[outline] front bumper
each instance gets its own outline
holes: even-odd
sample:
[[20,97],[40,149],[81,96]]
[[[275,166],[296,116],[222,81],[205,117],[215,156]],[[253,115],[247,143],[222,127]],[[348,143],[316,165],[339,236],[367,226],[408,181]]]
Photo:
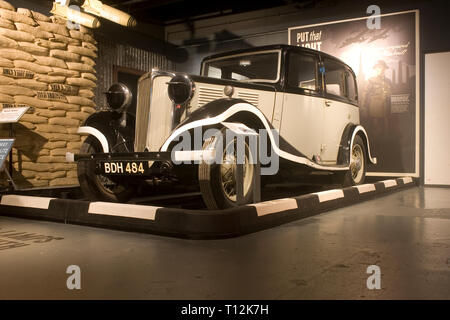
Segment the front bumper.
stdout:
[[107,175],[121,175],[148,176],[170,174],[174,165],[189,164],[197,164],[203,161],[211,161],[215,159],[215,150],[195,150],[193,151],[177,151],[155,152],[110,153],[80,154],[66,153],[66,160],[70,162],[90,161],[94,161],[96,165],[96,173]]

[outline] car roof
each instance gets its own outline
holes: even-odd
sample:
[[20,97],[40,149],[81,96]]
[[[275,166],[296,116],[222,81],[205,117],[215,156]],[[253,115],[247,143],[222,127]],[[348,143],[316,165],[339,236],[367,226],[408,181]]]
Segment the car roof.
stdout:
[[352,68],[347,64],[338,58],[334,56],[321,51],[314,50],[312,49],[299,46],[295,46],[282,44],[276,44],[274,45],[269,45],[253,47],[239,50],[227,51],[220,53],[207,56],[202,59],[202,65],[205,60],[209,60],[228,56],[233,55],[245,53],[249,53],[257,51],[276,50],[280,49],[284,51],[290,50],[300,52],[319,54],[323,57],[331,58],[341,63],[349,68],[353,72]]

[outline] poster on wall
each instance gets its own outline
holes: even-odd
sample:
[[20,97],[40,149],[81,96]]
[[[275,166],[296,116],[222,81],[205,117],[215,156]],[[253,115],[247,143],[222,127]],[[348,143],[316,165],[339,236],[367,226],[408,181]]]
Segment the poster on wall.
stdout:
[[288,28],[289,44],[315,49],[336,56],[353,68],[357,78],[361,123],[368,132],[372,154],[377,157],[378,163],[374,166],[369,166],[367,175],[393,176],[406,175],[419,177],[419,75],[418,10],[386,14],[381,15],[379,28],[369,28],[367,22],[370,16],[326,23]]

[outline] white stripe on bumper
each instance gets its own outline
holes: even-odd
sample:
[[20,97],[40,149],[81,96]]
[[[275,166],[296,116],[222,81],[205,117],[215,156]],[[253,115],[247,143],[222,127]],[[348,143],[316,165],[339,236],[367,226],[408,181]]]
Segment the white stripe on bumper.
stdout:
[[397,185],[397,184],[396,180],[387,180],[383,181],[385,188],[387,188],[392,187]]
[[286,199],[281,199],[270,201],[269,201],[253,204],[248,205],[256,208],[257,214],[259,216],[263,216],[265,215],[283,211],[288,210],[296,209],[298,208],[296,200],[291,198],[284,198]]
[[103,202],[90,202],[88,213],[93,214],[97,214],[113,216],[120,216],[124,217],[144,219],[151,220],[155,219],[156,212],[159,207],[139,205],[126,204]]
[[359,194],[375,191],[376,189],[374,184],[366,184],[362,185],[353,186],[358,190]]
[[22,207],[26,207],[42,209],[48,209],[50,201],[51,200],[56,198],[38,197],[31,196],[11,195],[3,195],[1,199],[1,205],[16,206]]
[[318,195],[319,198],[319,202],[322,202],[329,201],[345,197],[342,189],[332,189],[334,190],[330,190],[314,193],[312,193]]

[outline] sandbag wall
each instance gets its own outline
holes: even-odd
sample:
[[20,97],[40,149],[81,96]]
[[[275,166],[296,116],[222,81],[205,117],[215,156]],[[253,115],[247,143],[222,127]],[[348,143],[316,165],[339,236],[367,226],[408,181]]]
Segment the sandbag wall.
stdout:
[[[15,9],[10,3],[0,0],[0,108],[23,106],[30,106],[29,112],[22,117],[19,123],[14,125],[16,139],[13,150],[14,180],[21,187],[40,187],[74,185],[78,184],[75,164],[66,162],[65,152],[78,153],[84,138],[76,133],[80,123],[96,110],[93,100],[97,79],[95,68],[95,59],[97,55],[97,47],[91,30],[82,26],[77,30],[68,28],[67,21],[57,17],[51,17],[23,8]],[[8,125],[0,124],[0,138],[7,138],[9,133]]]

